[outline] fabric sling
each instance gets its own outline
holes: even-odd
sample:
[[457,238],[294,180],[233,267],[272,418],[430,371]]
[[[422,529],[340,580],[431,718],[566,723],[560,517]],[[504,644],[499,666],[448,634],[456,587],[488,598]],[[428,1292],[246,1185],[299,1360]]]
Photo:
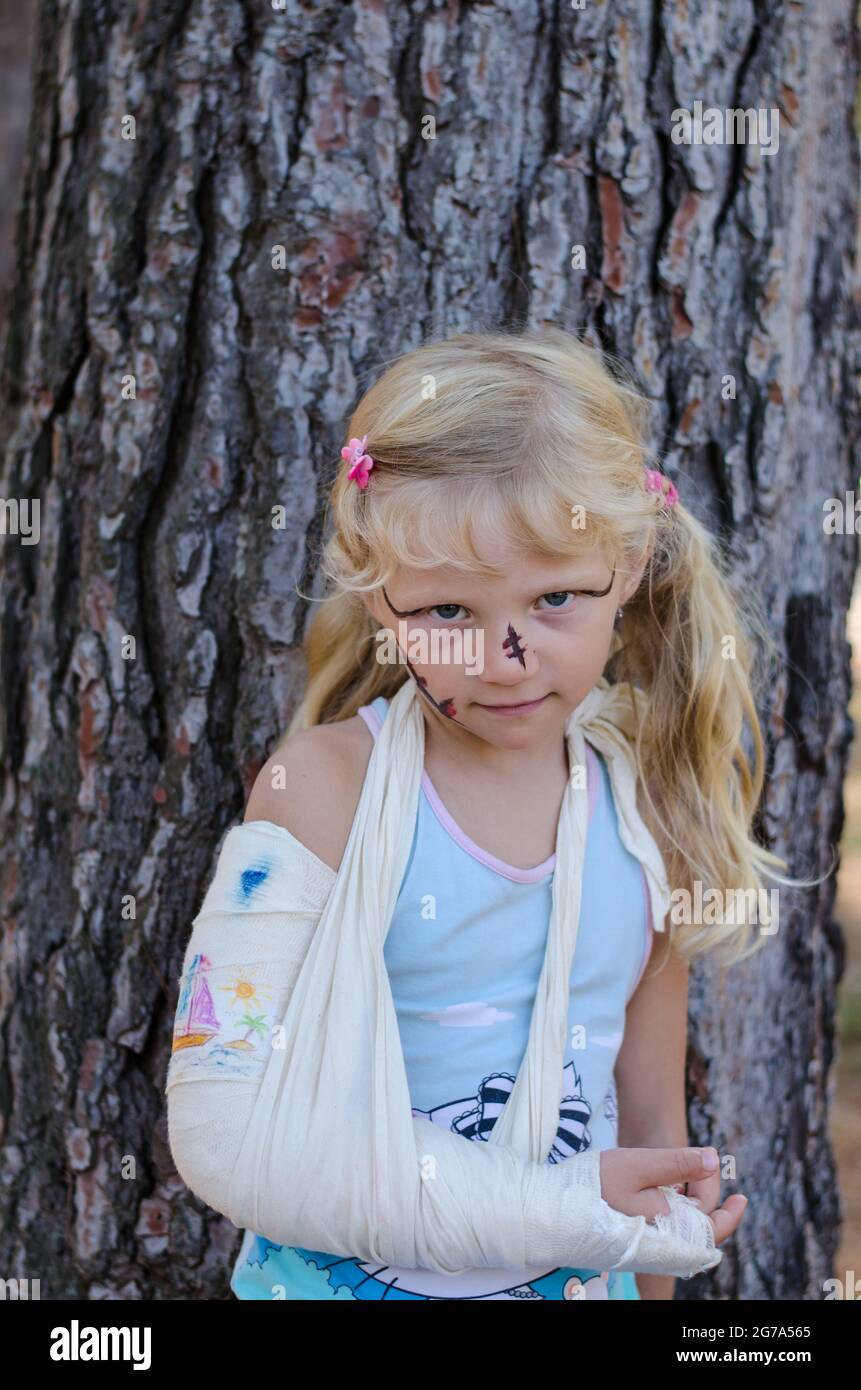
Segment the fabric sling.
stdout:
[[[477,1266],[543,1269],[574,1266],[692,1276],[721,1262],[710,1221],[692,1202],[669,1186],[660,1187],[670,1210],[651,1221],[618,1213],[601,1196],[600,1151],[587,1150],[554,1165],[546,1162],[557,1128],[572,971],[578,932],[587,817],[587,790],[569,778],[558,821],[551,917],[526,1050],[510,1095],[486,1141],[478,1144],[413,1114],[383,946],[410,850],[424,759],[424,721],[416,685],[408,679],[395,695],[374,746],[343,858],[303,959],[294,965],[295,983],[229,1173],[217,1186],[196,1176],[213,1170],[205,1136],[230,1098],[230,1086],[186,1071],[167,1075],[168,1123],[173,1158],[186,1184],[235,1223],[278,1243],[384,1263],[456,1274]],[[612,686],[603,678],[570,716],[565,727],[570,770],[586,768],[585,736],[607,761],[623,845],[644,865],[655,930],[662,932],[671,897],[660,851],[637,810],[633,702],[646,698],[632,685]],[[205,922],[210,955],[240,929],[231,888],[248,864],[244,835],[269,824],[250,821],[228,833],[195,933]],[[285,832],[278,852],[299,854],[305,848]]]

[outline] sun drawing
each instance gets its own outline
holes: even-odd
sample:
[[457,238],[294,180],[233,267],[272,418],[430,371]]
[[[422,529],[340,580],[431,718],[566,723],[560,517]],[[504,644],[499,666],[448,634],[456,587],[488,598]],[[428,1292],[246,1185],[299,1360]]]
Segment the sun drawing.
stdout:
[[264,1004],[270,997],[268,984],[259,985],[245,977],[240,970],[239,975],[235,978],[232,984],[222,986],[223,991],[228,992],[234,997],[228,1002],[231,1009],[238,1003],[247,1010],[252,1004]]
[[242,1016],[231,1025],[244,1031],[243,1035],[224,1044],[225,1047],[240,1051],[256,1051],[256,1046],[253,1037],[263,1041],[267,1038],[268,1029],[265,1011],[256,1015],[252,1013],[252,1006],[256,1004],[258,1008],[264,1008],[270,997],[269,984],[259,985],[249,979],[240,971],[231,985],[222,986],[223,990],[233,995],[229,1003],[231,1010],[239,1003],[244,1011]]

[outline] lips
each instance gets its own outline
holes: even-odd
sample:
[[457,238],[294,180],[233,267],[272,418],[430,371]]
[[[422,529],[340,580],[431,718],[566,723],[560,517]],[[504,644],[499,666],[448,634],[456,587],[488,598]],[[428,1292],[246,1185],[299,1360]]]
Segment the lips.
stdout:
[[535,703],[539,703],[542,697],[538,697],[535,701],[526,701],[510,703],[490,704],[485,704],[481,707],[488,708],[505,709],[510,708],[512,709],[527,706]]
[[550,697],[546,696],[527,702],[519,702],[515,704],[499,704],[493,705],[481,704],[478,706],[495,714],[502,715],[515,715],[519,713],[528,713],[540,707]]

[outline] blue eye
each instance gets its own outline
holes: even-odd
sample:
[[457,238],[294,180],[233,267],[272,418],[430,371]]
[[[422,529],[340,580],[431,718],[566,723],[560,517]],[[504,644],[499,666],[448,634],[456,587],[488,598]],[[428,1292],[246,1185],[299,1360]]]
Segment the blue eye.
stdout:
[[[444,622],[463,621],[463,618],[456,617],[459,611],[465,614],[469,611],[463,605],[451,603],[442,603],[422,610],[422,616],[427,615],[433,617],[438,616],[439,620]],[[550,602],[549,608],[542,611],[566,611],[574,607],[578,596],[576,591],[556,591],[540,596]],[[573,600],[569,605],[566,601],[569,597]]]
[[428,614],[441,613],[444,619],[453,619],[455,615],[450,612],[446,614],[441,610],[454,610],[454,613],[463,608],[463,605],[456,605],[452,603],[436,605],[432,608],[427,609]]
[[[573,591],[554,591],[553,593],[542,595],[541,598],[546,599],[565,599],[570,595],[575,596]],[[559,604],[552,604],[551,607],[557,609],[563,606],[560,602]]]

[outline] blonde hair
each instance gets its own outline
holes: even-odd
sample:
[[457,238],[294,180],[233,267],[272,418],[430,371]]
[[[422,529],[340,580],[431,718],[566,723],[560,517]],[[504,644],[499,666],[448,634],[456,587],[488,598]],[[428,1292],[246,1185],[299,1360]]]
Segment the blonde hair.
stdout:
[[[384,584],[396,566],[419,568],[447,564],[482,576],[500,573],[482,561],[474,543],[473,517],[500,538],[509,554],[580,555],[604,545],[631,569],[649,552],[646,570],[612,639],[606,675],[637,686],[647,695],[634,746],[645,820],[661,847],[670,887],[756,890],[765,876],[790,886],[820,881],[786,879],[769,868],[788,865],[749,835],[764,783],[764,753],[754,694],[768,673],[754,671],[752,636],[773,656],[775,648],[753,606],[735,593],[716,542],[681,501],[665,510],[643,486],[643,469],[654,465],[648,441],[651,406],[619,361],[556,327],[535,330],[462,333],[402,354],[363,396],[349,421],[348,437],[368,435],[367,450],[376,461],[367,489],[356,487],[339,461],[330,500],[332,531],[321,560],[331,588],[303,639],[309,682],[287,732],[348,718],[378,695],[391,697],[409,677],[402,665],[376,661],[374,621],[359,597]],[[669,920],[670,947],[689,960],[714,948],[721,966],[745,958],[766,942],[749,921],[680,927]],[[743,746],[745,719],[752,744],[753,766]],[[582,505],[589,528],[577,529],[574,518]]]

